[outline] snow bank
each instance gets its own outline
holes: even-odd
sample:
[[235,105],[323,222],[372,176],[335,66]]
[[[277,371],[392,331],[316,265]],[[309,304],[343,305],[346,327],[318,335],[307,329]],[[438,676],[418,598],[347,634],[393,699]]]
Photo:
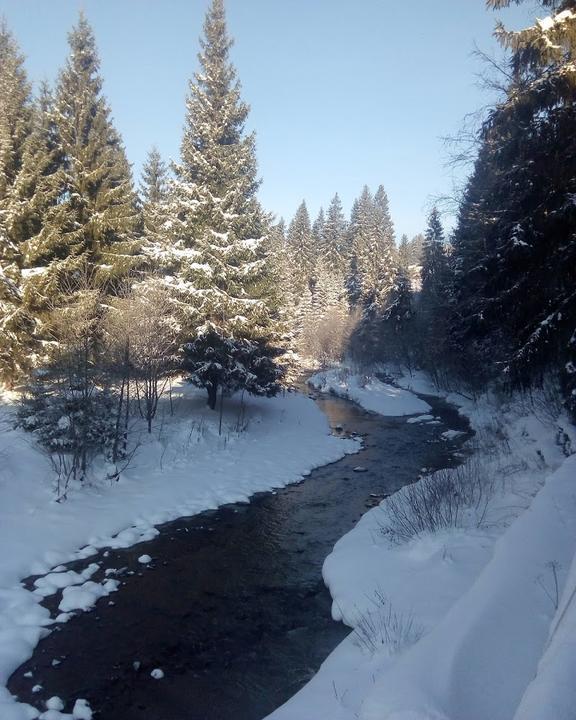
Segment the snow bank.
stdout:
[[[495,406],[487,397],[477,404],[458,397],[477,432],[475,454],[496,484],[483,522],[418,535],[402,545],[391,541],[387,533],[388,500],[364,515],[354,529],[342,538],[325,561],[323,575],[333,597],[332,615],[355,629],[324,663],[315,677],[289,701],[270,716],[270,720],[358,720],[524,720],[573,718],[576,699],[576,559],[567,581],[566,576],[576,549],[576,456],[565,459],[556,441],[557,428],[550,418],[539,418],[521,402]],[[419,391],[430,392],[425,378],[415,377]],[[453,439],[454,433],[444,433],[445,440]]]
[[[104,467],[85,487],[71,489],[65,502],[55,502],[52,471],[47,459],[36,447],[31,436],[10,427],[14,409],[6,398],[0,409],[0,685],[4,686],[9,675],[32,654],[34,647],[55,622],[39,603],[43,597],[64,589],[60,609],[67,611],[90,609],[97,600],[115,589],[117,581],[109,580],[100,585],[89,580],[95,564],[81,574],[54,567],[75,559],[89,557],[102,547],[126,547],[157,535],[154,525],[233,502],[248,500],[253,493],[278,488],[297,481],[314,468],[333,461],[360,448],[357,442],[332,437],[324,415],[310,399],[296,394],[270,399],[246,398],[243,407],[233,398],[227,402],[222,436],[218,436],[218,416],[205,407],[205,394],[185,385],[174,396],[175,415],[171,417],[167,403],[161,407],[152,436],[141,431],[140,446],[132,465],[117,482],[107,481]],[[5,687],[0,687],[0,719],[22,720],[38,716],[35,710],[14,703]],[[37,581],[33,593],[18,585],[21,579],[32,574],[45,576]]]
[[[361,720],[385,720],[412,714],[414,718],[427,718],[431,708],[440,716],[452,720],[508,720],[512,718],[527,685],[534,675],[545,644],[555,608],[553,562],[561,584],[572,560],[576,543],[576,522],[574,484],[576,461],[574,455],[551,477],[526,511],[496,545],[494,556],[469,592],[455,605],[439,625],[380,678],[362,706]],[[543,713],[537,717],[561,718],[542,705]]]
[[382,382],[375,378],[364,379],[360,375],[354,374],[345,368],[337,368],[320,372],[312,376],[308,381],[312,386],[321,392],[334,394],[352,400],[368,410],[387,416],[395,417],[427,413],[431,408],[427,403],[417,397],[411,392]]

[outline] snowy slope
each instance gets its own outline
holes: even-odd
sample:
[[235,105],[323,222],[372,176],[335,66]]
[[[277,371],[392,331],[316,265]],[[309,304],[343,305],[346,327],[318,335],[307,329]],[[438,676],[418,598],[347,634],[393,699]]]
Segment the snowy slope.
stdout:
[[[392,542],[385,531],[390,521],[389,500],[365,514],[356,527],[338,542],[324,565],[323,575],[333,597],[332,614],[356,630],[334,651],[308,685],[270,716],[270,720],[357,720],[537,720],[567,720],[574,717],[576,654],[576,560],[566,578],[576,550],[576,456],[565,458],[556,442],[557,426],[549,417],[537,417],[522,401],[503,405],[485,398],[477,404],[465,402],[465,410],[476,430],[475,455],[495,486],[481,524],[474,513],[468,513],[456,527],[420,534],[407,543]],[[415,385],[418,391],[431,392],[425,377],[399,378],[402,385]]]

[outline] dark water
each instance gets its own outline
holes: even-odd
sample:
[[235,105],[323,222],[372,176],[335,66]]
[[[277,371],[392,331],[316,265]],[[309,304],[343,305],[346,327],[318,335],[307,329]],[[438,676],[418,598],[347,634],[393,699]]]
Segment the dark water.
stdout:
[[[110,551],[68,565],[76,571],[93,562],[101,563],[102,571],[91,579],[102,579],[105,568],[126,568],[119,591],[99,601],[92,612],[83,613],[56,629],[40,643],[31,659],[10,677],[9,690],[20,699],[44,710],[44,700],[55,695],[69,701],[65,709],[70,712],[75,697],[87,698],[99,720],[260,720],[300,689],[349,630],[330,619],[330,597],[321,580],[321,565],[337,540],[351,529],[373,500],[371,494],[382,496],[416,480],[422,468],[438,468],[453,464],[458,442],[445,443],[439,436],[445,428],[468,429],[454,410],[440,401],[428,399],[442,425],[407,424],[404,419],[385,418],[366,412],[350,402],[329,396],[316,399],[337,433],[362,435],[364,450],[313,472],[305,481],[279,491],[255,496],[250,504],[230,506],[162,525],[159,537],[128,549]],[[60,596],[53,596],[44,603],[56,614]],[[150,678],[150,671],[160,667],[166,675],[161,681]],[[144,568],[136,559],[146,552],[154,561]],[[39,693],[30,692],[35,683],[44,686]],[[367,472],[353,472],[361,464]]]

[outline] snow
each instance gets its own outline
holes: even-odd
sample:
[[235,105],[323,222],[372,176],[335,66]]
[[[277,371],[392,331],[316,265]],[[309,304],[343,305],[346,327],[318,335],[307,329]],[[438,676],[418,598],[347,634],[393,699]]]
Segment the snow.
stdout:
[[156,668],[152,670],[150,674],[152,678],[159,680],[164,678],[164,673],[160,668]]
[[[11,673],[31,655],[39,640],[49,632],[54,622],[65,622],[73,612],[88,610],[118,587],[119,581],[107,579],[100,583],[90,580],[97,568],[95,562],[80,574],[60,567],[74,559],[90,557],[103,547],[118,548],[153,539],[158,532],[154,525],[229,503],[248,500],[253,493],[278,488],[297,481],[314,468],[359,450],[359,442],[331,436],[326,418],[311,399],[292,393],[274,398],[244,398],[244,432],[238,430],[240,399],[226,400],[222,436],[218,434],[218,415],[207,409],[205,393],[185,384],[173,389],[174,417],[169,414],[169,403],[162,401],[152,436],[135,428],[135,437],[141,444],[131,465],[115,483],[108,480],[104,466],[95,468],[92,478],[81,487],[70,487],[66,502],[55,502],[51,467],[47,457],[34,446],[31,435],[11,428],[14,412],[11,396],[6,392],[0,406],[0,706],[0,720],[23,720],[36,716],[31,708],[15,702],[4,686]],[[58,618],[52,619],[48,610],[39,604],[43,597],[62,591]],[[31,575],[39,575],[32,592],[21,586],[19,581]]]
[[119,582],[115,580],[108,580],[102,584],[89,581],[80,586],[76,586],[66,587],[63,592],[63,596],[58,608],[63,612],[68,612],[76,610],[86,611],[92,608],[98,599],[105,597],[119,588]]
[[92,711],[90,707],[88,702],[84,699],[79,699],[75,702],[72,713],[72,717],[76,720],[92,720]]
[[53,710],[62,711],[64,708],[64,703],[58,696],[54,696],[46,701],[46,706],[48,710]]
[[374,377],[365,379],[358,375],[353,374],[346,368],[338,368],[319,372],[312,376],[309,381],[312,386],[321,392],[330,393],[353,400],[367,410],[375,412],[381,415],[394,417],[425,413],[431,409],[427,403],[406,390],[384,383]]
[[142,555],[138,558],[138,562],[142,564],[148,564],[153,561],[152,560],[151,556],[146,554],[143,555]]
[[[567,420],[536,417],[532,408],[518,399],[499,405],[488,395],[474,403],[454,394],[476,429],[474,457],[480,460],[495,488],[484,521],[478,525],[472,512],[456,527],[417,534],[409,542],[396,543],[386,531],[390,511],[388,498],[364,515],[352,531],[339,540],[324,563],[323,574],[333,599],[332,615],[355,629],[326,660],[319,671],[301,691],[269,716],[269,720],[436,720],[566,720],[573,718],[576,701],[576,494],[574,490],[576,456],[564,457],[557,443],[558,427],[575,437]],[[420,391],[430,392],[425,376],[397,378],[402,385],[414,382]]]

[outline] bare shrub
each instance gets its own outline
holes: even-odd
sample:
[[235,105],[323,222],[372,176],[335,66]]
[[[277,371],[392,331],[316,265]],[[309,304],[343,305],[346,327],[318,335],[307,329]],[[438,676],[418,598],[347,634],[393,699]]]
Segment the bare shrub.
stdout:
[[322,368],[343,360],[350,338],[357,321],[355,313],[349,314],[343,311],[341,307],[335,306],[328,309],[325,314],[318,318],[309,319],[304,326],[300,342],[300,349],[303,353],[319,362]]
[[355,643],[370,654],[374,654],[383,648],[387,648],[391,654],[396,654],[417,642],[424,635],[424,628],[416,623],[412,614],[400,613],[393,609],[388,599],[381,590],[376,590],[371,601],[373,607],[359,615],[355,623],[354,636]]
[[173,309],[169,295],[161,285],[152,281],[138,287],[124,297],[116,299],[109,310],[106,327],[111,357],[120,381],[120,395],[125,407],[124,417],[128,418],[131,388],[131,383],[134,388],[139,412],[147,424],[148,432],[151,433],[152,423],[157,411],[159,400],[166,388],[177,365],[177,354],[179,346],[179,326],[174,317]]
[[488,507],[494,495],[495,489],[494,484],[480,464],[473,458],[455,469],[442,469],[401,490],[388,498],[385,505],[388,516],[387,522],[381,526],[381,532],[393,542],[398,544],[409,541],[420,534],[436,532],[443,529],[474,526],[480,527],[486,524]]

